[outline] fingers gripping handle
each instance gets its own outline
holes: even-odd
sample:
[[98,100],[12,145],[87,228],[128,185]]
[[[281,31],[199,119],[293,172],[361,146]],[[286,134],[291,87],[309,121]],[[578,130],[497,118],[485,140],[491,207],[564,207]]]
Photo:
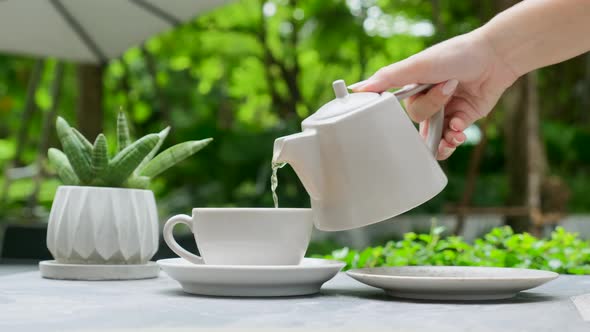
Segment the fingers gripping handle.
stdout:
[[[444,121],[444,105],[441,110],[425,121],[426,123],[427,132],[426,143],[429,149],[435,158],[437,158],[439,144],[442,138],[442,133]],[[407,98],[421,92],[426,91],[434,86],[434,84],[412,84],[406,86],[399,90],[394,92],[394,95],[400,100]]]
[[436,160],[437,157],[439,144],[442,138],[442,133],[444,121],[444,106],[436,113],[430,118],[426,120],[428,129],[427,132],[426,143],[429,149],[432,153]]
[[170,248],[174,253],[192,263],[197,264],[202,264],[204,263],[203,259],[199,256],[193,254],[183,248],[178,244],[174,238],[173,233],[173,229],[175,225],[181,223],[187,225],[193,232],[193,227],[192,218],[186,215],[180,215],[172,216],[165,224],[163,230],[163,236],[165,241]]

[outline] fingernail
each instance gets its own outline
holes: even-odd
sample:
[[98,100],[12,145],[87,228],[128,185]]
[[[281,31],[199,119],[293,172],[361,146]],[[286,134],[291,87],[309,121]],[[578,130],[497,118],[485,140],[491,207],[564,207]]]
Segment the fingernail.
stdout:
[[460,140],[456,138],[453,138],[452,140],[453,144],[458,145],[463,143],[463,140]]
[[365,80],[349,85],[347,88],[353,90],[362,86],[366,84],[368,80],[369,79]]
[[448,96],[452,94],[455,90],[458,84],[458,80],[454,79],[448,81],[443,85],[442,90],[443,95]]
[[455,150],[455,148],[453,148],[445,147],[444,149],[443,147],[443,152],[441,157],[446,158],[452,154]]

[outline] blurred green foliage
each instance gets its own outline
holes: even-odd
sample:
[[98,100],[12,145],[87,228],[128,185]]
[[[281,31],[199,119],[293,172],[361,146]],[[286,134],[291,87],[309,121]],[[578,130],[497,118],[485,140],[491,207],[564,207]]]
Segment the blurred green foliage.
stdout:
[[590,274],[590,243],[579,239],[576,233],[567,233],[563,228],[559,227],[552,233],[550,239],[538,239],[528,233],[514,234],[510,227],[495,228],[482,238],[478,239],[472,244],[464,242],[461,237],[453,236],[442,238],[441,234],[445,230],[441,227],[433,227],[430,234],[407,233],[402,241],[388,241],[384,246],[369,247],[361,251],[344,248],[333,251],[331,255],[317,257],[340,260],[346,262],[346,269],[386,266],[416,266],[433,265],[456,266],[480,266],[526,268],[547,270],[565,274]]
[[[437,42],[476,28],[493,15],[496,1],[358,0],[271,0],[267,1],[241,0],[217,9],[167,33],[150,39],[141,47],[133,48],[107,66],[104,79],[105,119],[112,119],[121,105],[128,110],[133,123],[132,136],[139,137],[169,124],[173,129],[167,144],[209,137],[216,138],[210,146],[152,183],[163,216],[187,211],[196,206],[273,206],[269,185],[272,146],[275,138],[300,130],[300,121],[332,98],[331,81],[341,78],[351,83],[365,78],[380,67],[407,57]],[[581,56],[565,63],[541,70],[539,80],[543,121],[542,126],[551,172],[563,176],[573,192],[570,209],[577,212],[587,212],[590,208],[590,150],[590,92],[589,56]],[[33,65],[33,58],[2,55],[0,59],[0,168],[4,168],[14,155],[16,147],[15,136],[20,126],[27,84]],[[498,106],[489,129],[489,139],[477,185],[475,205],[502,205],[509,189],[504,173],[505,162],[502,133],[502,108]],[[417,208],[416,212],[440,212],[444,203],[460,201],[469,156],[474,146],[467,145],[458,149],[454,157],[442,164],[450,178],[447,189],[429,203]],[[18,165],[30,165],[36,160],[43,115],[52,105],[50,90],[55,62],[50,58],[35,98],[39,111],[33,116],[28,132],[29,141]],[[286,166],[279,173],[279,195],[282,206],[308,206],[308,196],[292,170]],[[30,177],[15,181],[0,214],[19,217],[28,201],[32,186]],[[64,86],[58,114],[74,124],[77,88],[74,66],[70,64],[66,68]],[[57,182],[52,178],[43,181],[38,210],[48,211]],[[112,121],[105,121],[107,137],[116,131]],[[59,146],[56,137],[51,137],[51,146]]]

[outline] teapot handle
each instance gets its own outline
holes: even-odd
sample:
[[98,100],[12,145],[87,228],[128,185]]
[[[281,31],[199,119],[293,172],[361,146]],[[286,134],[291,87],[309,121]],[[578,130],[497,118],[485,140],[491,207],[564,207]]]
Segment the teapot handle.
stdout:
[[[442,132],[444,121],[444,105],[441,110],[425,121],[428,129],[428,133],[426,139],[426,143],[429,149],[435,158],[437,157],[439,144],[442,138]],[[410,84],[394,92],[394,95],[400,100],[404,99],[421,92],[429,89],[435,85],[433,84]]]
[[426,139],[426,144],[429,149],[435,158],[437,158],[438,150],[439,145],[442,138],[442,133],[444,121],[444,105],[439,112],[435,113],[430,119],[425,120],[428,131]]

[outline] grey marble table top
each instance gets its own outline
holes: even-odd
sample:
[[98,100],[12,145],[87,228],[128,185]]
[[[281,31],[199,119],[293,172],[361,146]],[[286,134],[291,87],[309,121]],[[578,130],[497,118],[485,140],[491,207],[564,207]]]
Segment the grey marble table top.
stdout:
[[37,265],[32,265],[35,263],[27,264],[14,264],[4,265],[0,263],[0,277],[6,275],[14,274],[23,272],[36,271],[38,270]]
[[48,280],[41,278],[35,266],[12,266],[0,265],[0,331],[147,331],[208,330],[214,327],[229,330],[271,328],[279,327],[315,331],[323,329],[377,331],[430,331],[435,332],[454,331],[590,331],[590,322],[585,320],[572,297],[590,293],[590,276],[563,276],[543,286],[520,294],[512,300],[477,303],[456,303],[408,301],[389,298],[380,290],[358,283],[342,273],[324,285],[320,294],[306,297],[278,298],[225,298],[193,296],[183,293],[177,283],[162,272],[159,278],[150,280],[93,282]]

